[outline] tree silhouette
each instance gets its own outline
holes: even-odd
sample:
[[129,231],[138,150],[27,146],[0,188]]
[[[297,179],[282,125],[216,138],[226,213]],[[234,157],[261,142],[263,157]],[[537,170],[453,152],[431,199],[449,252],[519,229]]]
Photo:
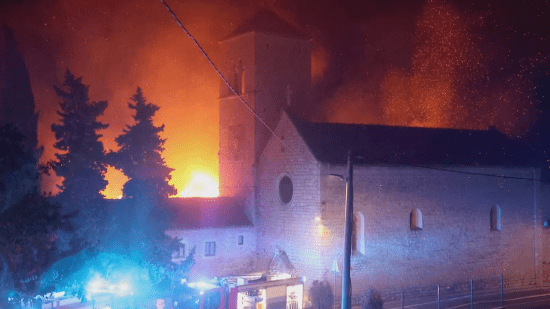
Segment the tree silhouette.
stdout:
[[[72,232],[72,228],[66,217],[61,214],[61,206],[39,193],[38,181],[41,170],[34,147],[28,143],[17,127],[11,123],[0,127],[0,253],[0,294],[8,290],[13,289],[21,293],[30,293],[36,290],[41,275],[59,256],[55,242],[60,231]],[[8,306],[3,302],[4,297],[0,295],[0,308]]]
[[13,123],[9,123],[0,127],[0,213],[5,210],[11,207],[21,199],[26,194],[38,190],[39,184],[38,157],[27,142],[26,138]]
[[76,201],[86,202],[103,198],[100,193],[107,185],[104,175],[106,171],[105,156],[104,148],[97,131],[109,126],[96,120],[105,110],[107,106],[107,101],[91,102],[88,96],[88,87],[82,83],[82,77],[77,78],[67,69],[64,85],[68,91],[54,87],[57,94],[61,99],[60,105],[61,109],[58,113],[61,117],[61,124],[51,124],[57,141],[53,146],[64,153],[56,154],[57,161],[53,162],[53,168],[57,175],[65,178],[59,188],[63,190],[60,196],[64,203],[70,203],[73,207],[78,205]]
[[129,108],[134,109],[135,113],[134,118],[135,124],[126,128],[123,134],[119,136],[115,139],[118,145],[121,147],[119,151],[111,154],[112,158],[112,162],[115,167],[121,169],[130,180],[125,184],[123,192],[126,197],[132,197],[139,193],[139,188],[145,183],[154,186],[154,190],[158,193],[160,197],[167,197],[176,193],[175,188],[167,183],[171,178],[170,173],[174,170],[166,165],[162,155],[164,148],[165,139],[160,138],[159,133],[164,131],[164,124],[158,127],[153,124],[153,117],[160,107],[152,103],[148,103],[143,95],[141,88],[138,87],[136,92],[130,99],[136,104],[128,103]]
[[6,25],[0,24],[0,125],[4,125],[11,122],[19,131],[26,138],[24,143],[32,149],[37,148],[37,126],[38,116],[35,112],[35,107],[29,75],[29,71],[26,65],[13,30]]
[[52,202],[37,191],[26,194],[12,207],[2,213],[0,217],[0,255],[2,259],[2,263],[6,263],[13,280],[13,287],[17,290],[24,293],[31,293],[39,287],[40,277],[44,271],[56,261],[60,256],[55,244],[57,239],[58,232],[63,230],[68,232],[72,231],[72,225],[67,221],[68,217],[61,214],[61,206]]

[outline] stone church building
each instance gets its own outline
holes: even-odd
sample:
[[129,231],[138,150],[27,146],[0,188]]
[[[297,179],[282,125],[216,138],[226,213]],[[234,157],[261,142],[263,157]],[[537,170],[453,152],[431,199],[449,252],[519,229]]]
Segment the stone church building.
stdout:
[[[182,213],[166,233],[182,239],[182,249],[173,258],[184,258],[192,247],[196,248],[196,265],[192,272],[196,276],[220,276],[267,270],[283,258],[296,275],[306,276],[308,284],[315,280],[326,280],[332,284],[334,271],[342,271],[344,224],[345,184],[337,175],[346,176],[346,156],[350,149],[357,156],[354,160],[354,226],[351,265],[351,278],[354,295],[370,288],[400,288],[503,275],[506,280],[542,284],[546,282],[550,258],[547,225],[549,196],[540,177],[540,166],[531,153],[492,127],[487,130],[462,130],[307,122],[295,110],[297,105],[309,99],[311,68],[309,39],[270,11],[263,10],[219,43],[222,51],[220,69],[234,90],[222,82],[220,89],[220,150],[219,155],[220,199],[174,199]],[[340,293],[341,273],[337,273],[336,295]],[[261,121],[248,108],[244,102],[254,111]]]

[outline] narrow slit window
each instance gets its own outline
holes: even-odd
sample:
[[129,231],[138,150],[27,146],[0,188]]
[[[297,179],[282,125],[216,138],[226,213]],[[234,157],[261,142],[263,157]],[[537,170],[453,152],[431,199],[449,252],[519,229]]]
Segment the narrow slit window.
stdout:
[[493,205],[490,211],[490,230],[493,231],[500,231],[501,229],[501,210],[499,206],[497,205]]
[[351,241],[352,247],[352,253],[354,253],[357,251],[358,237],[357,238],[359,231],[356,229],[358,229],[357,216],[355,216],[353,217],[352,234],[352,243]]
[[[241,79],[240,81],[240,76],[239,72],[237,68],[235,68],[235,70],[233,73],[232,86],[234,91],[238,94],[239,94],[240,89],[240,85]],[[231,95],[235,95],[235,94],[232,90],[230,94]]]
[[356,254],[358,253],[365,254],[365,222],[364,215],[360,212],[356,212],[353,217],[352,248],[352,253]]
[[240,92],[241,94],[245,94],[246,92],[246,76],[244,68],[242,68],[241,74],[240,79],[241,77],[240,88]]
[[420,209],[416,208],[412,210],[410,214],[410,229],[413,230],[421,230],[423,226],[423,222],[422,213]]

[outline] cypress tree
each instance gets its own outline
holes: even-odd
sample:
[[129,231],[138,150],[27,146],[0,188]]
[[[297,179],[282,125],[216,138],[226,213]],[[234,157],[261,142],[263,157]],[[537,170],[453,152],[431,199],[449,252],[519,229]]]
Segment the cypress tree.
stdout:
[[[151,190],[160,197],[167,197],[176,193],[175,188],[167,183],[171,178],[170,173],[174,170],[167,166],[162,156],[164,149],[164,144],[166,140],[161,138],[159,134],[164,131],[164,125],[156,126],[153,123],[153,118],[155,114],[159,109],[157,105],[147,102],[142,92],[141,88],[138,87],[136,92],[131,98],[134,104],[128,103],[129,108],[135,110],[134,120],[135,124],[126,128],[121,135],[115,139],[120,148],[118,152],[112,154],[113,165],[117,168],[121,169],[126,176],[130,179],[124,187],[124,195],[127,197],[134,197],[145,191],[151,194]],[[152,187],[148,190],[142,190],[144,185]]]
[[57,175],[65,178],[59,188],[63,191],[60,195],[62,202],[77,205],[76,201],[87,202],[103,198],[100,192],[105,189],[107,182],[104,178],[106,172],[105,153],[103,143],[98,139],[102,136],[96,132],[109,126],[100,122],[96,119],[105,112],[107,101],[91,102],[88,96],[88,86],[82,83],[82,77],[77,78],[67,69],[65,76],[65,90],[58,87],[54,87],[57,94],[61,99],[60,105],[61,109],[57,112],[61,117],[61,124],[51,124],[57,141],[53,146],[63,152],[55,154],[57,159],[53,164],[53,168]]

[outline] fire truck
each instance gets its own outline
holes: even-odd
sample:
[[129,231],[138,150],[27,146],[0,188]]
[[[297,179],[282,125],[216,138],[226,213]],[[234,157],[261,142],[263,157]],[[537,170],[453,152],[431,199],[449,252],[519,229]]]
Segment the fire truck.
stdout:
[[287,275],[277,275],[273,276],[263,275],[260,276],[248,275],[225,278],[223,284],[219,285],[213,284],[206,282],[184,282],[175,288],[171,301],[173,309],[277,309],[281,308],[286,309],[302,309],[303,297],[303,290],[304,278],[300,277],[291,277]]

